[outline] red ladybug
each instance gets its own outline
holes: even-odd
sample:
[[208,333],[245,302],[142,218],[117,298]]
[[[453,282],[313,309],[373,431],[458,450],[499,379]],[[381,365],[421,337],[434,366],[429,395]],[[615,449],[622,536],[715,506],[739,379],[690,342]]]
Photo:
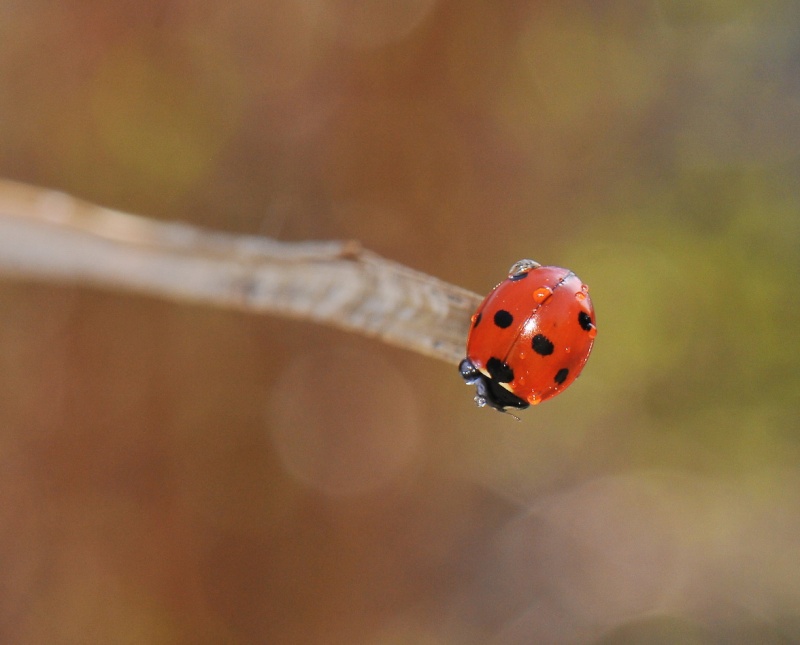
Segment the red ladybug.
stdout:
[[490,293],[472,317],[472,324],[467,342],[467,356],[461,362],[459,368],[464,381],[477,386],[476,403],[505,412],[508,407],[522,409],[535,405],[563,391],[576,379],[588,359],[596,334],[595,317],[587,286],[570,270],[553,266],[542,266],[532,260],[521,260],[512,266],[506,279]]

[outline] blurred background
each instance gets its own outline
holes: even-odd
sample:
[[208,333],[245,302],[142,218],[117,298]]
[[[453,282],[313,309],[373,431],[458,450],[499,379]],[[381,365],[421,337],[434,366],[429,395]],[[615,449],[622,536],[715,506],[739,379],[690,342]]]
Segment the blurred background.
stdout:
[[0,280],[0,637],[3,643],[305,643],[386,645],[692,643],[800,643],[800,304],[800,4],[786,0],[463,1],[239,0],[199,3],[182,0],[0,0],[0,174],[150,217],[284,239],[356,239],[380,254],[477,292],[486,293],[520,257],[571,267],[590,286],[600,328],[595,350],[581,378],[563,395],[514,419],[476,407],[453,366],[312,324],[181,305],[87,289]]

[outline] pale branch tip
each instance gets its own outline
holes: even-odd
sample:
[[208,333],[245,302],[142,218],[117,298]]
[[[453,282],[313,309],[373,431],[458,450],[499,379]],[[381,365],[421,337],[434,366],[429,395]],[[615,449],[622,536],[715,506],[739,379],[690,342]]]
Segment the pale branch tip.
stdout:
[[312,321],[380,339],[384,342],[456,364],[462,359],[471,316],[482,300],[482,296],[378,256],[354,241],[315,241],[290,243],[253,235],[238,235],[208,230],[182,223],[165,223],[95,205],[60,192],[0,179],[0,273],[12,278],[94,286],[112,290],[129,291],[176,301],[195,302],[256,313],[267,313]]

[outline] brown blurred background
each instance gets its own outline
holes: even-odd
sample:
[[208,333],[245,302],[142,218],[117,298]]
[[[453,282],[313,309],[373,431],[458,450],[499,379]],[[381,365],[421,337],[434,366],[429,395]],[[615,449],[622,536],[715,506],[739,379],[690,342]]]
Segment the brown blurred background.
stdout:
[[454,367],[314,325],[186,306],[91,290],[0,280],[0,643],[163,643],[431,645],[557,643],[800,643],[800,306],[800,4],[788,0],[603,2],[268,0],[194,3],[183,0],[0,0],[0,175],[72,193],[87,200],[157,218],[289,240],[354,238],[383,255],[476,291],[487,292],[520,257],[572,267],[591,287],[600,328],[596,348],[580,380],[565,394],[514,419],[477,408]]

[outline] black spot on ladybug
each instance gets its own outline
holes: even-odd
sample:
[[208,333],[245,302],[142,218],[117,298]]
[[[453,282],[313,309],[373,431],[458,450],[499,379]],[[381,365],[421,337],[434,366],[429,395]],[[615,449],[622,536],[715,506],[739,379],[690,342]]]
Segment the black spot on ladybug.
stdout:
[[482,311],[480,314],[479,312],[475,318],[473,325],[473,328],[476,328],[479,324],[481,322],[482,316]]
[[563,383],[566,379],[570,371],[566,368],[562,368],[555,374],[554,381],[559,385]]
[[541,334],[536,334],[532,340],[532,349],[538,354],[545,356],[552,354],[554,350],[554,345],[548,338]]
[[516,273],[509,276],[509,280],[512,281],[518,281],[528,277],[529,273],[529,271],[523,271],[525,272]]
[[494,323],[497,327],[505,329],[509,327],[513,322],[513,317],[511,313],[502,309],[497,311],[494,315]]
[[586,331],[590,331],[594,326],[591,320],[591,316],[582,310],[578,315],[578,322],[582,329]]
[[496,357],[492,357],[487,362],[486,367],[492,379],[501,383],[508,383],[514,380],[514,373],[512,368],[507,364]]

